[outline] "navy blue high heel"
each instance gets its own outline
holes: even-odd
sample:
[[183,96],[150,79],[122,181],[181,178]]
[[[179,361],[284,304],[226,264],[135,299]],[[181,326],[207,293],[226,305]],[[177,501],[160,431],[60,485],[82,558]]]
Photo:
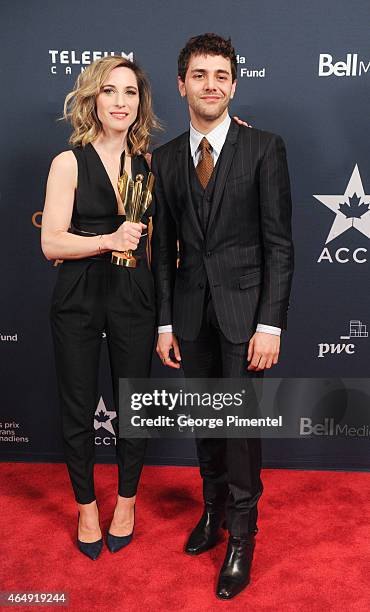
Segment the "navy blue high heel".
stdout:
[[[128,545],[132,540],[134,531],[134,527],[130,535],[122,536],[113,536],[108,530],[106,542],[109,551],[113,553],[117,552]],[[134,507],[134,524],[135,522],[135,505]]]
[[102,550],[103,546],[103,539],[101,538],[94,542],[89,543],[87,542],[83,542],[78,539],[78,528],[80,513],[78,513],[77,534],[77,545],[80,551],[87,556],[92,560],[96,560],[99,556]]

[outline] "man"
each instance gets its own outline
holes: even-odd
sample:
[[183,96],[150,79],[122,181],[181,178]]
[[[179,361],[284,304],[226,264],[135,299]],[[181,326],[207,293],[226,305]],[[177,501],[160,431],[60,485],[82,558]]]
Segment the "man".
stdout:
[[[187,98],[191,122],[190,130],[153,152],[152,166],[156,179],[156,212],[153,235],[153,270],[156,284],[159,332],[157,350],[164,364],[174,368],[182,366],[186,377],[239,377],[258,376],[278,361],[281,329],[285,327],[293,266],[293,250],[291,238],[291,204],[289,180],[284,143],[280,137],[267,132],[241,126],[230,119],[228,106],[235,93],[237,68],[236,56],[230,41],[211,33],[191,38],[178,57],[178,85],[181,96]],[[201,554],[215,545],[225,520],[229,533],[228,546],[217,584],[217,597],[229,600],[248,585],[257,525],[257,502],[262,492],[260,439],[196,439],[201,476],[203,480],[204,512],[188,540],[184,551],[193,555]],[[179,265],[176,269],[177,241],[179,245]]]

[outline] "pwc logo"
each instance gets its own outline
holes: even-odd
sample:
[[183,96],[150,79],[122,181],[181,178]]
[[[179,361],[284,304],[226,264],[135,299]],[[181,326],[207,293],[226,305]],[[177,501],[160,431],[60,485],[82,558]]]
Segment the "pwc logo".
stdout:
[[331,343],[327,342],[318,344],[318,352],[317,357],[322,358],[330,356],[343,354],[349,356],[355,354],[357,343],[359,339],[368,338],[367,326],[358,320],[351,320],[349,323],[349,330],[348,334],[342,335],[340,337],[340,342]]

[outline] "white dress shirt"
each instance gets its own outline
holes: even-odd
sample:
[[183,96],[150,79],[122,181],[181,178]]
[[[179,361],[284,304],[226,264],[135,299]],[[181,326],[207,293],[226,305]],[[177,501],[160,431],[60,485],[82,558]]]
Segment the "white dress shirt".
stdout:
[[[190,150],[194,165],[196,167],[200,160],[201,153],[200,148],[200,143],[203,137],[206,137],[212,148],[212,153],[214,165],[216,165],[219,155],[221,154],[222,148],[225,142],[230,125],[231,119],[228,114],[225,119],[217,126],[207,134],[203,134],[198,131],[190,124]],[[258,332],[262,332],[280,336],[281,332],[280,328],[260,323],[258,323],[256,330]],[[172,332],[172,325],[158,326],[158,333]]]

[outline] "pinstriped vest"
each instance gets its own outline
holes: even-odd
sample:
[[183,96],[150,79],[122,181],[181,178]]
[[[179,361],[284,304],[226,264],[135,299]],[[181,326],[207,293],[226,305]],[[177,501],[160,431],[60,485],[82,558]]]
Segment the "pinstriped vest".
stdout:
[[206,231],[210,213],[212,206],[214,192],[220,160],[222,155],[222,150],[221,152],[206,189],[204,190],[198,178],[192,157],[189,151],[189,161],[188,165],[190,186],[192,195],[192,201],[201,224],[204,234]]

